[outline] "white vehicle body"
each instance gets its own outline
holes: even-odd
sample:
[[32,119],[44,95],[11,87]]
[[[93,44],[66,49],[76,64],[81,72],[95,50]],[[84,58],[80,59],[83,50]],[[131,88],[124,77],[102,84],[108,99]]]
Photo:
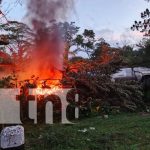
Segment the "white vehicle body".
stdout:
[[150,68],[142,67],[137,67],[133,68],[122,68],[117,72],[113,74],[112,74],[111,78],[112,76],[112,80],[123,79],[134,79],[139,81],[143,78],[141,77],[147,76],[149,75],[150,77]]

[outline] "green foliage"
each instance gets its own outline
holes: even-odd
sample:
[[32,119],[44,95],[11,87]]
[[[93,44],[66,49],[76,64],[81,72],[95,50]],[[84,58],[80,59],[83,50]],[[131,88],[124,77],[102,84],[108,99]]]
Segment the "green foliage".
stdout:
[[138,53],[140,52],[133,50],[133,47],[126,45],[128,46],[124,46],[122,49],[122,53],[124,64],[130,67],[138,66],[141,62],[141,57],[139,57]]
[[145,110],[146,108],[146,106],[143,99],[143,93],[141,85],[140,86],[137,82],[131,81],[122,81],[114,83],[115,82],[109,82],[107,79],[107,82],[93,83],[94,85],[92,86],[96,87],[97,93],[95,93],[95,97],[100,100],[99,105],[99,107],[103,108],[104,107],[106,108],[107,106],[107,112],[109,112],[108,109],[111,111],[112,106],[116,106],[121,108],[119,109],[122,111],[136,111]]
[[106,42],[103,38],[102,38],[98,40],[95,45],[95,48],[91,54],[91,59],[96,60],[94,59],[99,59],[102,55],[102,53],[104,46],[110,47],[111,46],[107,43]]
[[133,49],[133,47],[126,45],[128,46],[124,46],[121,50],[121,53],[123,61],[123,65],[125,66],[132,67],[150,67],[150,40],[148,39],[144,39],[138,44],[137,45],[138,49],[137,50]]
[[[0,31],[5,32],[6,36],[7,35],[9,43],[7,46],[3,45],[1,45],[1,50],[2,48],[5,52],[9,53],[10,58],[13,63],[13,64],[11,65],[16,66],[12,68],[14,69],[10,69],[10,71],[13,70],[17,75],[17,72],[23,69],[25,65],[29,62],[31,54],[32,49],[31,47],[33,46],[34,42],[34,37],[35,35],[31,29],[25,24],[20,22],[14,21],[9,21],[8,23],[2,24],[0,26]],[[9,72],[9,74],[12,74],[12,72]]]
[[145,41],[144,40],[142,45],[144,46],[140,47],[139,52],[140,53],[141,53],[142,60],[141,65],[142,63],[142,66],[150,67],[150,40],[149,39]]

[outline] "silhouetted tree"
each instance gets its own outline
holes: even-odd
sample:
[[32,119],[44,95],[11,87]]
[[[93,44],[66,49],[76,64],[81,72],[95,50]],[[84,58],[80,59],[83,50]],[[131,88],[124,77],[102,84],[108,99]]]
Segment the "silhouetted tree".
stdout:
[[[150,36],[150,12],[148,8],[143,12],[141,14],[141,19],[144,19],[141,21],[135,21],[132,27],[131,26],[131,30],[135,31],[136,30],[141,32],[144,33],[144,36]],[[145,0],[148,1],[149,3],[149,0]]]

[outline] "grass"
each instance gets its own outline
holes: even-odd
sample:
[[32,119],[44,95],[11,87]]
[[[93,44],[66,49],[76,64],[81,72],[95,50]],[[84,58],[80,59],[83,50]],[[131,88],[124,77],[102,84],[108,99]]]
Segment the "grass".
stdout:
[[[107,119],[103,119],[100,117],[95,117],[82,120],[73,125],[62,125],[58,124],[52,125],[39,125],[35,126],[31,125],[25,125],[26,135],[26,149],[29,150],[146,150],[150,149],[150,116],[143,116],[139,114],[123,114],[121,115],[111,116]],[[87,132],[80,131],[87,128]],[[91,130],[90,127],[94,127],[96,130]]]

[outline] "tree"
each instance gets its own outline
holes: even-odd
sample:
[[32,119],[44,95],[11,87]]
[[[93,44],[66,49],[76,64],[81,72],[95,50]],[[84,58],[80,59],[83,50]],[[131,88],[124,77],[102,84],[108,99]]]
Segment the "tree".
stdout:
[[[136,51],[132,51],[132,56],[130,60],[132,63],[132,65],[137,65],[146,67],[150,67],[150,62],[149,64],[150,58],[149,60],[150,55],[149,51],[150,47],[149,44],[150,46],[149,42],[150,43],[148,38],[146,39],[142,39],[144,40],[137,45],[140,48]],[[150,12],[148,8],[143,12],[141,14],[141,19],[143,19],[143,21],[135,21],[132,27],[131,26],[131,30],[135,31],[135,30],[143,33],[145,37],[150,37]],[[150,0],[146,0],[144,1],[150,2]]]
[[96,59],[100,59],[102,52],[103,47],[105,46],[109,47],[111,46],[107,43],[106,42],[102,37],[101,40],[100,38],[97,44],[96,42],[95,48],[91,55],[91,59],[94,59],[92,60]]
[[121,50],[122,55],[123,59],[123,62],[124,66],[130,67],[133,68],[139,66],[143,65],[142,64],[142,55],[143,55],[141,50],[134,50],[133,47],[132,47],[128,45],[126,46],[124,46]]
[[76,51],[74,52],[82,52],[87,55],[88,58],[90,58],[91,54],[95,48],[96,42],[99,41],[95,39],[95,34],[93,30],[88,30],[86,28],[82,34],[78,34],[75,39],[75,43],[77,47]]
[[9,53],[11,60],[13,63],[13,71],[14,73],[21,70],[23,67],[29,60],[30,59],[31,47],[34,43],[34,33],[32,31],[26,24],[15,21],[10,21],[7,23],[1,24],[0,26],[0,30],[1,32],[5,32],[6,37],[7,35],[7,40],[10,42],[6,45],[1,45],[1,47],[0,48],[6,52]]
[[65,50],[64,57],[65,61],[68,61],[69,59],[69,55],[74,53],[73,52],[73,51],[71,52],[72,45],[73,47],[75,44],[75,39],[77,32],[78,34],[79,29],[80,28],[76,26],[74,22],[69,23],[67,22],[61,23],[63,22],[61,22],[57,24],[58,28],[60,29],[61,35],[65,44]]
[[138,45],[137,43],[137,47],[138,49],[136,50],[132,48],[134,47],[128,46],[129,45],[123,47],[121,51],[123,59],[123,62],[124,66],[131,67],[131,68],[138,67],[150,67],[150,40],[148,39],[143,39]]
[[143,40],[138,46],[139,46],[139,57],[141,57],[141,66],[148,67],[150,67],[150,39],[145,39],[147,40]]
[[[148,8],[143,12],[141,14],[141,19],[142,17],[143,21],[135,21],[132,27],[131,26],[131,30],[135,31],[136,30],[141,32],[144,33],[144,36],[150,36],[150,12]],[[145,0],[148,1],[149,3],[149,0]]]

